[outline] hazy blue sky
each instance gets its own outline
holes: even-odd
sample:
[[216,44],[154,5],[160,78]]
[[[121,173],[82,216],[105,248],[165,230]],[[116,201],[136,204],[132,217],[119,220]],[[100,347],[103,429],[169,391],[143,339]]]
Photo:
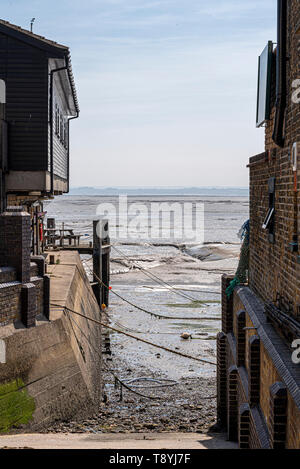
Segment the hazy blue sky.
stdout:
[[263,151],[263,130],[255,129],[257,58],[269,39],[276,40],[276,0],[270,0],[11,0],[1,0],[1,17],[28,29],[31,17],[36,17],[34,32],[70,46],[81,111],[80,119],[72,123],[71,136],[71,186],[86,185],[102,186],[111,185],[158,185],[170,186],[237,185],[248,185],[248,171],[245,167],[249,156]]

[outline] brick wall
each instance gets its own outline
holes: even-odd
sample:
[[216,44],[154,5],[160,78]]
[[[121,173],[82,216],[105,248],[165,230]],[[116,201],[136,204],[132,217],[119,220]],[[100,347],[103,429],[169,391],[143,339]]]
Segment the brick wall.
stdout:
[[269,357],[264,347],[261,347],[261,378],[260,401],[260,405],[268,428],[270,428],[270,404],[269,389],[275,382],[280,381],[280,377]]
[[[22,306],[21,297],[22,293],[22,283],[15,280],[3,283],[0,282],[0,327],[12,323],[16,321],[21,320]],[[37,315],[44,312],[44,280],[40,277],[35,276],[31,277],[30,281],[36,288]]]
[[31,236],[30,215],[24,211],[22,207],[14,206],[9,206],[0,216],[0,326],[4,326],[19,320],[28,328],[35,326],[37,314],[45,313],[49,318],[49,279],[45,274],[45,260],[43,256],[31,256],[30,252]]
[[[229,439],[238,440],[241,448],[259,448],[282,447],[300,449],[300,370],[299,365],[293,365],[291,358],[291,351],[286,343],[277,333],[268,320],[264,312],[264,305],[248,287],[242,286],[235,290],[232,301],[228,304],[227,300],[223,298],[223,312],[224,324],[233,323],[233,330],[227,333],[221,332],[218,336],[218,421],[223,427],[225,422]],[[227,281],[226,276],[223,281]]]
[[0,284],[0,326],[3,326],[13,322],[21,318],[21,282],[12,282],[8,283]]
[[[300,104],[292,103],[292,94],[295,90],[292,86],[293,81],[300,78],[300,70],[299,37],[296,33],[299,28],[300,20],[300,3],[296,0],[287,0],[288,10],[288,30],[287,53],[289,60],[287,64],[287,104],[285,120],[285,148],[279,148],[272,140],[275,111],[275,71],[273,66],[272,107],[271,120],[267,122],[265,136],[265,152],[250,159],[250,224],[251,228],[250,243],[250,258],[249,281],[251,287],[262,299],[274,302],[281,298],[280,307],[295,317],[300,319],[300,265],[298,259],[300,252],[290,252],[289,243],[293,240],[295,212],[294,176],[290,159],[293,143],[298,141],[300,149]],[[275,237],[273,245],[268,238],[268,231],[261,228],[269,207],[268,179],[275,176]],[[298,156],[298,192],[296,196],[298,227],[300,227],[300,160]],[[300,247],[300,239],[298,235],[298,241]]]
[[295,404],[295,403],[289,394],[288,397],[288,406],[287,437],[287,448],[300,448],[300,411]]

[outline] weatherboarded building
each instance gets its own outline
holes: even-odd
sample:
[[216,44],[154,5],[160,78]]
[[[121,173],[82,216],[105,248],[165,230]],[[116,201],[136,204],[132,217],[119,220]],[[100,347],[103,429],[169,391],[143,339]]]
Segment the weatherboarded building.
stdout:
[[239,441],[240,448],[300,448],[300,245],[299,231],[300,223],[300,16],[300,3],[296,0],[278,0],[278,36],[276,45],[270,41],[259,58],[257,118],[257,127],[265,125],[265,151],[249,159],[250,178],[250,239],[248,284],[236,286],[233,296],[228,297],[226,290],[233,277],[224,276],[222,280],[222,331],[218,336],[218,422],[227,429],[229,439]]
[[7,134],[1,139],[5,142],[5,150],[2,155],[0,170],[5,173],[5,192],[12,201],[14,195],[23,196],[23,200],[28,196],[37,195],[46,196],[68,192],[69,186],[69,128],[70,120],[78,116],[79,108],[73,76],[69,48],[23,29],[0,19],[0,77],[3,93],[4,109],[1,116],[2,126],[2,132]]

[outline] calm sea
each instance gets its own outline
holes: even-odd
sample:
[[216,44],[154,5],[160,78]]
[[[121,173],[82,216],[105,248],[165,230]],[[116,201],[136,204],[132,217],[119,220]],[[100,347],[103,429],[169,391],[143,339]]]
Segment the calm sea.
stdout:
[[[155,209],[159,206],[163,208],[163,212],[167,212],[171,206],[177,206],[190,207],[192,203],[197,210],[204,210],[204,241],[208,243],[219,242],[234,243],[238,242],[237,233],[244,222],[249,218],[249,201],[247,197],[233,196],[138,196],[129,196],[127,205],[131,214],[136,214],[142,223],[137,223],[134,216],[128,216],[126,206],[120,207],[118,196],[81,196],[63,195],[43,204],[48,217],[54,217],[58,226],[64,223],[66,227],[73,228],[74,232],[82,235],[81,243],[92,240],[92,222],[107,210],[105,217],[109,219],[112,240],[118,238],[118,231],[124,235],[129,219],[130,225],[127,238],[131,243],[149,242],[153,241],[152,236],[161,221]],[[162,242],[170,241],[165,230]]]

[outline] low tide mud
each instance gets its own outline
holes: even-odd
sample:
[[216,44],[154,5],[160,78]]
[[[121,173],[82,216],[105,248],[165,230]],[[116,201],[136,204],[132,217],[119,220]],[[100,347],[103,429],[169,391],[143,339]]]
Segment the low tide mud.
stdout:
[[[162,431],[199,432],[208,431],[216,422],[216,368],[212,363],[216,362],[216,336],[220,329],[221,304],[220,287],[221,274],[235,272],[238,263],[239,245],[216,244],[187,250],[170,246],[152,246],[148,244],[134,245],[121,245],[112,250],[111,279],[112,292],[110,298],[110,305],[104,313],[108,324],[119,330],[136,337],[152,342],[160,347],[154,347],[117,332],[106,332],[106,340],[110,342],[110,354],[104,354],[104,401],[95,415],[83,421],[63,422],[47,430],[53,432],[88,432],[96,433],[117,432],[158,432]],[[115,376],[127,385],[145,397],[130,391],[116,381]],[[130,302],[147,311],[139,310],[115,295],[114,291]],[[168,352],[164,347],[191,356],[189,358]],[[211,363],[199,362],[194,357]],[[159,314],[165,318],[159,319]]]

